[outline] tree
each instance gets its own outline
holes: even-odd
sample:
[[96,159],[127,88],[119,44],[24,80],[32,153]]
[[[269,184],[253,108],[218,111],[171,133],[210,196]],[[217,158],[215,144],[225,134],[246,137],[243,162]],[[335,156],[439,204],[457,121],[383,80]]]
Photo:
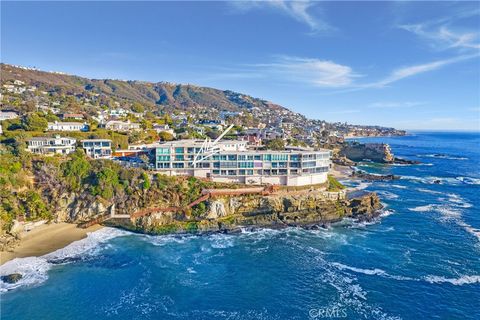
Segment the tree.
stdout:
[[143,178],[142,189],[144,190],[148,190],[151,186],[151,182],[149,177],[147,173],[146,172],[142,172],[142,180]]
[[103,198],[109,200],[114,196],[116,189],[120,184],[119,180],[118,173],[110,168],[106,167],[101,169],[98,173],[95,174],[94,181],[92,185],[91,190],[93,195],[99,195]]
[[285,150],[285,143],[282,139],[278,138],[270,140],[269,140],[265,145],[267,149],[272,150]]
[[158,134],[160,140],[163,141],[170,141],[174,140],[174,136],[170,133],[165,131],[163,131]]
[[83,151],[78,149],[73,153],[71,155],[71,160],[66,162],[62,164],[63,174],[64,178],[71,188],[73,190],[79,190],[81,186],[83,181],[88,175],[90,171],[91,166],[87,159]]
[[23,208],[26,216],[28,219],[33,220],[39,218],[47,218],[47,219],[51,218],[50,212],[48,210],[43,200],[39,194],[35,191],[27,191],[25,194],[21,195]]
[[47,120],[43,117],[41,116],[37,113],[33,113],[31,114],[26,116],[24,123],[24,126],[25,130],[30,131],[43,131],[47,128],[48,124]]
[[143,113],[145,110],[144,106],[137,102],[134,102],[131,109],[134,112],[139,113]]

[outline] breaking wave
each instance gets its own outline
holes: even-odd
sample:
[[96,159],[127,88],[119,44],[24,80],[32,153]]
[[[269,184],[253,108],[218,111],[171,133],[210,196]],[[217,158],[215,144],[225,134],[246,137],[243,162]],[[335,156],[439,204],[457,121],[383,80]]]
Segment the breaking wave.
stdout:
[[471,284],[480,283],[480,275],[465,275],[458,278],[447,278],[440,276],[429,276],[425,277],[425,280],[430,283],[449,283],[455,285],[460,285]]
[[111,228],[103,228],[99,230],[88,234],[86,238],[72,243],[66,247],[45,255],[37,257],[16,258],[0,266],[0,276],[18,273],[23,276],[18,282],[11,284],[4,282],[0,280],[0,292],[4,292],[25,286],[36,285],[42,283],[48,279],[48,272],[54,265],[63,264],[80,260],[97,255],[105,248],[105,243],[109,240],[121,236],[130,234],[129,232]]
[[426,154],[420,155],[422,154],[418,155],[417,156],[417,157],[430,158],[436,158],[450,160],[468,160],[468,158],[466,157],[453,155],[443,154]]
[[457,177],[443,177],[429,176],[425,177],[411,176],[401,176],[401,179],[409,180],[415,182],[426,184],[436,184],[459,185],[480,185],[480,178],[468,177],[461,176]]
[[460,196],[456,194],[452,193],[448,193],[446,198],[442,197],[438,198],[439,204],[431,204],[409,208],[410,211],[417,212],[436,212],[440,214],[440,221],[445,222],[452,221],[456,224],[461,227],[467,232],[474,236],[480,241],[480,229],[474,227],[465,222],[462,217],[462,209],[470,208],[472,205]]
[[456,278],[447,278],[442,276],[430,275],[420,278],[415,278],[404,276],[394,275],[390,274],[385,271],[381,269],[376,268],[370,269],[359,268],[350,266],[337,262],[333,262],[331,265],[342,271],[345,270],[350,271],[356,273],[374,276],[381,276],[381,277],[393,279],[401,281],[425,281],[429,283],[434,284],[449,283],[455,285],[466,285],[471,284],[480,283],[480,275],[464,275],[460,277]]

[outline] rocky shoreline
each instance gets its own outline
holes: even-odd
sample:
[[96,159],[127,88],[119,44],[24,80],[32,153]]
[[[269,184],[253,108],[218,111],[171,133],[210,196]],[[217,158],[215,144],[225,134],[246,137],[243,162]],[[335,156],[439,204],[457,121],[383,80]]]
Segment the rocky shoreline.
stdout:
[[113,219],[106,221],[105,226],[117,227],[131,231],[152,234],[181,234],[186,233],[201,234],[217,232],[226,233],[240,232],[243,228],[273,228],[300,227],[311,229],[324,227],[347,218],[351,218],[361,221],[370,221],[379,215],[382,208],[379,197],[376,193],[367,193],[357,194],[351,198],[346,198],[344,192],[338,199],[327,199],[320,191],[308,191],[308,192],[292,195],[287,194],[283,195],[232,197],[220,197],[208,202],[206,214],[195,218],[187,217],[182,213],[164,212],[134,219]]

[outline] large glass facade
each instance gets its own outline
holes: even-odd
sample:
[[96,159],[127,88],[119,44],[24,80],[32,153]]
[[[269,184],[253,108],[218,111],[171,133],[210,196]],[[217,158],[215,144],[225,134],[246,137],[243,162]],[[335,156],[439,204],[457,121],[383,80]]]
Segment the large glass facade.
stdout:
[[205,159],[197,163],[193,169],[193,160],[201,148],[190,146],[178,147],[173,144],[168,147],[156,147],[156,163],[155,167],[160,170],[188,170],[205,169],[209,170],[209,175],[218,176],[246,176],[250,175],[281,176],[292,176],[308,174],[315,174],[328,172],[330,164],[330,159],[331,155],[329,151],[284,151],[286,152],[276,151],[221,151],[215,155],[201,154],[196,158],[206,157]]

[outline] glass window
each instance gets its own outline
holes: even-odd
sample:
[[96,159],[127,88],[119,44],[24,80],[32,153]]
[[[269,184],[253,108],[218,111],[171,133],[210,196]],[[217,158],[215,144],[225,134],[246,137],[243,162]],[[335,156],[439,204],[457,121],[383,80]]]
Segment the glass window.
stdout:
[[184,148],[182,147],[178,147],[176,148],[175,149],[175,153],[180,154],[178,153],[183,154],[184,152]]

